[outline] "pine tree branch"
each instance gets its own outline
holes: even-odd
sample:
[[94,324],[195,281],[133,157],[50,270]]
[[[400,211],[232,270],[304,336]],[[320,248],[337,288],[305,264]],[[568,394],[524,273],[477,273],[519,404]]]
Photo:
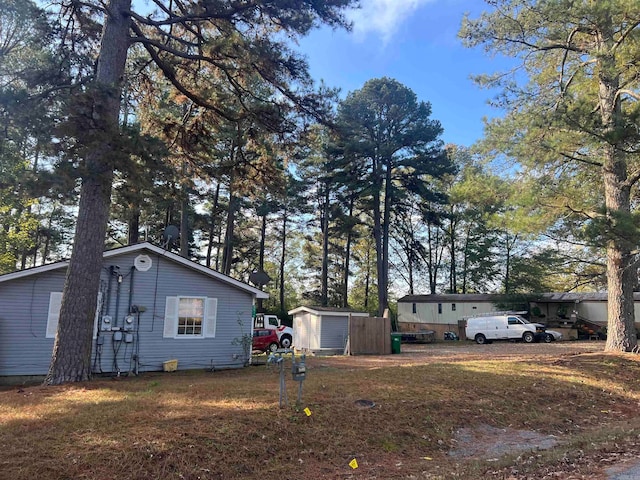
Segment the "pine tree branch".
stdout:
[[600,162],[589,160],[571,155],[564,152],[558,152],[559,155],[568,160],[577,162],[593,166],[601,167],[604,165]]
[[639,20],[634,23],[630,25],[621,33],[620,37],[614,44],[612,48],[612,52],[615,52],[618,48],[633,31],[634,30],[639,26],[640,26],[640,20]]
[[628,175],[627,180],[623,183],[624,187],[629,188],[630,188],[635,185],[639,180],[640,182],[640,169],[639,169],[634,172]]
[[640,100],[640,94],[639,94],[628,89],[621,89],[616,92],[616,98],[618,98],[622,95],[624,94],[628,95],[636,100]]
[[184,86],[178,79],[172,68],[161,59],[154,46],[163,51],[177,54],[180,58],[208,61],[207,57],[200,55],[189,55],[167,47],[159,43],[145,38],[138,25],[132,22],[132,28],[138,37],[134,40],[141,43],[150,55],[154,62],[163,73],[165,77],[177,90],[188,98],[197,105],[209,109],[219,115],[223,118],[232,122],[238,122],[242,117],[233,115],[221,109],[217,106],[195,94]]

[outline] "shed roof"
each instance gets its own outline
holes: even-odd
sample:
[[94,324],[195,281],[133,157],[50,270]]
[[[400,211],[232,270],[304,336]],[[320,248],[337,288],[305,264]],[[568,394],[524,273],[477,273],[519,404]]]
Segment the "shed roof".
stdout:
[[355,310],[347,308],[330,307],[314,306],[301,306],[287,312],[290,315],[295,315],[296,313],[305,312],[313,313],[317,315],[333,315],[344,316],[348,315],[359,316],[369,316],[369,314],[365,312],[359,312]]
[[[137,244],[121,247],[103,252],[103,258],[111,258],[130,253],[137,252],[147,251],[161,256],[176,263],[251,294],[258,298],[266,299],[270,296],[261,290],[195,262],[163,249],[148,242],[142,242]],[[60,269],[66,269],[70,262],[66,260],[18,271],[0,276],[0,283],[37,274]]]

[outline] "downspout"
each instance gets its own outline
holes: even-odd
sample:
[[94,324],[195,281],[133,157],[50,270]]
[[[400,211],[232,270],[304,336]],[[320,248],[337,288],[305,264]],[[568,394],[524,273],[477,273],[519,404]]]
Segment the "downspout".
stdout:
[[128,311],[127,309],[128,314],[132,313],[132,301],[134,286],[134,273],[136,269],[135,266],[131,266],[130,274],[131,278],[130,279],[129,290],[128,307]]
[[121,287],[123,279],[123,277],[119,272],[119,267],[115,267],[118,268],[117,278],[116,299],[116,303],[114,319],[113,326],[118,328],[119,324],[119,309],[120,301]]
[[107,296],[105,310],[105,315],[109,315],[110,313],[110,300],[112,284],[112,279],[114,272],[114,267],[113,265],[109,267],[109,274],[107,292]]
[[136,327],[135,350],[135,363],[134,372],[137,377],[139,374],[139,365],[140,361],[139,356],[140,349],[139,347],[140,339],[139,334],[140,318],[140,314],[144,311],[144,307],[136,307]]

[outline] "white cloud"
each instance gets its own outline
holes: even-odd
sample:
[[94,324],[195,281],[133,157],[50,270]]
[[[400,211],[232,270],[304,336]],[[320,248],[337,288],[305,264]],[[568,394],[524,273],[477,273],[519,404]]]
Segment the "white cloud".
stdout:
[[434,0],[361,0],[361,8],[348,13],[348,17],[353,23],[353,30],[357,37],[362,40],[370,33],[379,34],[386,44],[397,31],[402,23],[414,12],[421,6]]

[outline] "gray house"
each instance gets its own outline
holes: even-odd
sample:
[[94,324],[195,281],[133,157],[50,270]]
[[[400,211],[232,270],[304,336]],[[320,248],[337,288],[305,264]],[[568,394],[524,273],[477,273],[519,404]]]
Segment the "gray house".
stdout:
[[[94,373],[109,373],[120,374],[162,370],[165,362],[177,360],[177,369],[216,368],[235,368],[245,365],[246,354],[241,341],[244,335],[251,335],[253,305],[256,298],[268,298],[267,294],[253,287],[148,243],[141,243],[105,252],[93,336],[92,364]],[[0,276],[0,376],[39,376],[47,373],[57,326],[64,282],[68,262],[59,262]]]

